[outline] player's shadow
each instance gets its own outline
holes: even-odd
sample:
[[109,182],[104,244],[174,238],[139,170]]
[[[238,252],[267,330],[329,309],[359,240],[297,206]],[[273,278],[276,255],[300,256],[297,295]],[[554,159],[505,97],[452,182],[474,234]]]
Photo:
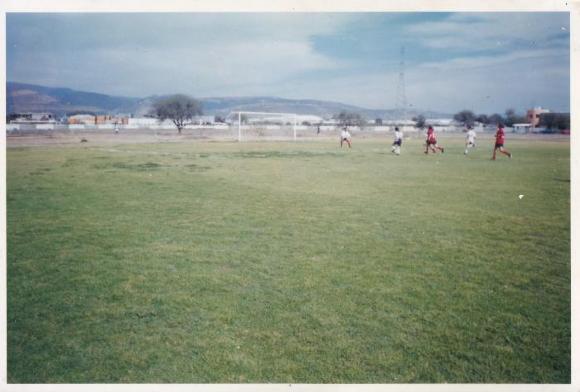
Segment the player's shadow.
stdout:
[[563,182],[568,182],[569,184],[570,180],[571,179],[556,178],[552,178],[556,181]]

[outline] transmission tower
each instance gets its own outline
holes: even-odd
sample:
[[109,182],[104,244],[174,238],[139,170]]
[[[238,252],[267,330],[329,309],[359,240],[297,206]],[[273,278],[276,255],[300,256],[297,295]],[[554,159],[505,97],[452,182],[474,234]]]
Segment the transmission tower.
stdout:
[[396,112],[398,117],[397,120],[402,120],[406,119],[407,104],[407,100],[405,88],[405,61],[404,57],[405,53],[405,48],[406,47],[402,46],[400,52],[399,74],[396,95]]

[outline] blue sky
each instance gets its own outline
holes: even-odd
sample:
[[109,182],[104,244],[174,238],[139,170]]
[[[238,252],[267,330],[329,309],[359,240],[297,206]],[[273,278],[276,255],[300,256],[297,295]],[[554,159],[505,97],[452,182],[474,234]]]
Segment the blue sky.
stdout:
[[7,13],[7,80],[126,96],[143,97],[156,94],[185,93],[198,97],[225,96],[271,96],[330,100],[371,108],[395,108],[400,46],[405,46],[407,101],[414,107],[453,113],[462,109],[469,109],[479,113],[504,112],[507,107],[520,112],[531,106],[541,106],[560,111],[570,111],[570,25],[568,13],[431,13],[65,13]]

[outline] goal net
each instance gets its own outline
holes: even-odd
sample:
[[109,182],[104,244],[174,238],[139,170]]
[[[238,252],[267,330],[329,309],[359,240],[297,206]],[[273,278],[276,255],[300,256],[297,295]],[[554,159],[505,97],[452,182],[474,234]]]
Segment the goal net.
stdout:
[[297,115],[293,113],[281,113],[259,112],[240,111],[231,113],[228,117],[228,121],[232,126],[238,141],[258,140],[262,139],[271,140],[296,140],[299,126],[297,123]]

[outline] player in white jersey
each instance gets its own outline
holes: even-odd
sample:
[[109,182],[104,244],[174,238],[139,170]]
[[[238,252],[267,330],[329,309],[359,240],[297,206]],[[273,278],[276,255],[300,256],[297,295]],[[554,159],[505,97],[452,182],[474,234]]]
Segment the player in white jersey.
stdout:
[[399,129],[398,127],[395,127],[394,140],[393,144],[392,145],[392,153],[395,153],[396,155],[400,155],[400,151],[402,143],[403,138],[403,134]]
[[340,145],[342,149],[343,143],[344,142],[346,142],[348,145],[350,149],[351,147],[351,136],[349,132],[345,126],[341,132],[340,141]]
[[469,151],[469,149],[477,147],[476,146],[476,134],[472,127],[468,125],[467,129],[465,149],[464,154],[467,155]]

